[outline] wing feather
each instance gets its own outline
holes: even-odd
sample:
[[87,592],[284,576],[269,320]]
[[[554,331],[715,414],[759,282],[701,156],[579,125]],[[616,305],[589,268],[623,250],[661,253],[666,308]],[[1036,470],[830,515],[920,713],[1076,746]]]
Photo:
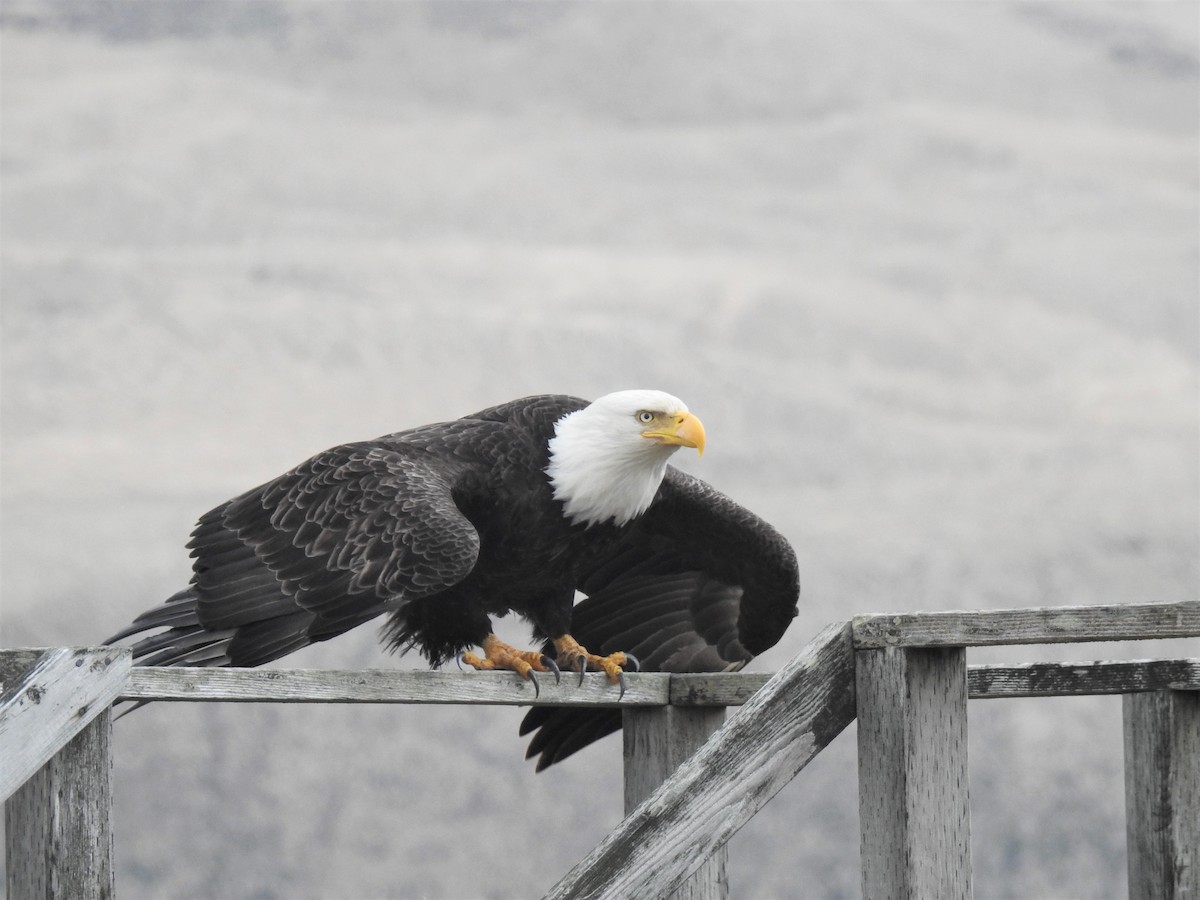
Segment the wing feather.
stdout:
[[189,544],[193,558],[193,587],[143,615],[111,641],[160,627],[169,630],[135,645],[135,656],[159,665],[193,663],[200,659],[214,664],[257,665],[350,629],[388,610],[455,585],[470,572],[478,556],[480,537],[454,501],[453,490],[466,464],[430,452],[381,441],[340,446],[321,453],[289,472],[214,509],[201,518]]

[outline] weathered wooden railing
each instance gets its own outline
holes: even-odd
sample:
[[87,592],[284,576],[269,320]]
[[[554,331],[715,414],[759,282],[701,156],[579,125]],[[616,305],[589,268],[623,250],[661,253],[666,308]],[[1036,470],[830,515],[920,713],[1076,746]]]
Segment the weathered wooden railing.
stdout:
[[[1127,841],[1131,898],[1200,898],[1200,659],[966,666],[967,646],[1163,639],[1200,636],[1200,602],[865,616],[826,629],[775,676],[642,674],[631,680],[624,698],[626,819],[548,893],[546,897],[724,897],[725,842],[857,716],[864,897],[970,897],[971,877],[966,747],[967,698],[1124,694]],[[9,899],[112,897],[110,706],[114,700],[439,703],[529,705],[532,687],[505,674],[384,671],[239,670],[131,668],[128,650],[104,648],[0,651],[0,787],[4,787]],[[543,685],[539,704],[615,705],[604,675],[593,675],[582,684]],[[722,726],[726,706],[742,706]]]

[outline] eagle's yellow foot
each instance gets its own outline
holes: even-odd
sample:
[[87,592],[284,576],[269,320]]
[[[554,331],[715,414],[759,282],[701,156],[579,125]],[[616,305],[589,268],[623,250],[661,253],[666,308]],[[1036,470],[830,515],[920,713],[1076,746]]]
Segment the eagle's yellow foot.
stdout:
[[638,660],[631,654],[616,652],[603,657],[590,653],[568,634],[553,640],[553,645],[558,654],[558,662],[562,667],[579,672],[581,685],[584,672],[590,669],[605,672],[611,681],[620,685],[620,697],[624,694],[626,687],[624,676],[624,670],[637,671],[639,667]]
[[505,643],[493,634],[489,634],[482,643],[485,657],[481,658],[472,652],[463,653],[458,659],[459,663],[468,665],[478,670],[511,670],[533,683],[536,698],[540,693],[539,685],[534,672],[553,671],[557,684],[560,677],[560,670],[555,661],[538,652],[520,650]]

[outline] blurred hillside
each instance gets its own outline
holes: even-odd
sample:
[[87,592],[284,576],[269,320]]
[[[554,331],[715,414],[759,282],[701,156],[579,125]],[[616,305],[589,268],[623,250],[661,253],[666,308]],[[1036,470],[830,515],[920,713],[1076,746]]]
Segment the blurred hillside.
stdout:
[[[200,512],[331,444],[447,418],[523,394],[659,387],[682,396],[707,424],[709,452],[681,463],[778,525],[797,546],[804,584],[800,619],[756,669],[778,668],[822,625],[858,612],[1164,600],[1200,597],[1197,119],[1200,55],[1195,4],[737,4],[94,2],[7,0],[0,14],[0,250],[3,495],[0,645],[93,644],[187,582],[186,536]],[[511,710],[156,705],[116,727],[118,884],[125,898],[512,897],[538,895],[593,846],[620,817],[620,752],[611,740],[535,778]],[[970,711],[977,897],[1112,897],[1125,895],[1119,700],[977,702]],[[733,840],[730,878],[736,897],[857,897],[856,774],[851,730]],[[420,659],[384,657],[367,628],[283,661],[286,666],[422,666]],[[1180,644],[981,652],[972,661],[1198,653]]]

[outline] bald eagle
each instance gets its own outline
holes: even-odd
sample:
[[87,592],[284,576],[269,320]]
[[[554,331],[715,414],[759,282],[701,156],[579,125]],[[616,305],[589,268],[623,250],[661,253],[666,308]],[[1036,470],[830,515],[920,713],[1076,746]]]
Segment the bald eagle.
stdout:
[[[635,668],[674,672],[735,670],[778,641],[797,610],[799,583],[794,551],[775,529],[700,480],[667,465],[681,446],[704,451],[705,429],[681,400],[659,391],[634,390],[609,394],[593,402],[557,395],[530,396],[456,419],[331,448],[202,515],[188,545],[194,558],[192,583],[109,639],[110,643],[148,631],[131,649],[139,665],[256,666],[387,614],[382,636],[390,650],[418,649],[435,667],[454,657],[476,669],[506,669],[536,681],[536,672],[603,670],[616,683]],[[537,755],[539,770],[620,726],[619,709],[535,708],[527,715],[521,734],[537,730],[528,755]],[[513,611],[531,623],[542,650],[519,650],[497,639],[490,619]]]

